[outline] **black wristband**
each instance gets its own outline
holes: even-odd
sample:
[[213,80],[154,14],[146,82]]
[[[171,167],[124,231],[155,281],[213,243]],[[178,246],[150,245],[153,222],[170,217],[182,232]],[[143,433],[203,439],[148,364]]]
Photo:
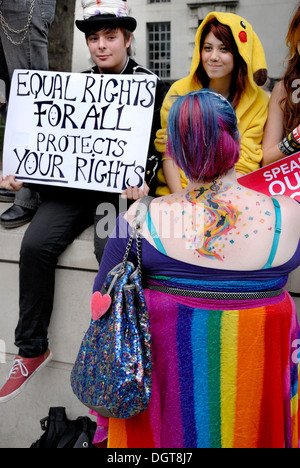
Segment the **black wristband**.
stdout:
[[300,151],[300,145],[298,141],[294,137],[293,133],[291,133],[281,141],[278,146],[281,152],[286,155],[288,156]]

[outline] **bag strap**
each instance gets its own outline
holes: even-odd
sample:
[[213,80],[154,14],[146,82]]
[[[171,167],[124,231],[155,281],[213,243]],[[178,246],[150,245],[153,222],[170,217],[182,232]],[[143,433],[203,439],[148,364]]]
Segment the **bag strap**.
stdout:
[[149,207],[154,197],[148,196],[144,196],[140,201],[137,207],[135,217],[133,223],[133,228],[132,233],[129,239],[126,249],[122,264],[123,266],[123,270],[125,270],[125,265],[128,259],[132,246],[134,239],[136,239],[137,245],[138,270],[140,277],[142,273],[142,261],[141,240],[141,236],[140,231],[145,221]]
[[65,408],[63,407],[50,407],[48,416],[40,420],[41,427],[44,433],[39,440],[32,444],[31,448],[56,448],[58,442],[60,438],[69,425],[69,421],[66,415]]
[[150,196],[146,196],[141,199],[137,208],[134,221],[135,223],[135,227],[136,229],[140,229],[144,223],[151,203],[154,198]]

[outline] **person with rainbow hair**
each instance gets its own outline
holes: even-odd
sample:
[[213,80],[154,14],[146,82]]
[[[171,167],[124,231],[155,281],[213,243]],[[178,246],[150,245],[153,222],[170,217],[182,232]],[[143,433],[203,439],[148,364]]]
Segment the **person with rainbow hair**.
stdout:
[[[144,290],[151,321],[153,364],[153,381],[151,401],[146,411],[128,420],[109,419],[108,448],[214,448],[299,447],[298,426],[298,405],[300,394],[298,390],[298,350],[300,334],[295,304],[284,288],[289,273],[300,264],[300,205],[288,197],[271,198],[239,185],[234,167],[240,156],[240,138],[235,110],[223,96],[207,88],[173,99],[168,118],[168,153],[189,179],[187,187],[176,193],[152,200],[142,232]],[[119,216],[116,232],[108,242],[93,291],[100,291],[107,275],[123,258],[137,206],[135,203],[124,216]],[[130,260],[136,262],[136,246],[134,242]]]

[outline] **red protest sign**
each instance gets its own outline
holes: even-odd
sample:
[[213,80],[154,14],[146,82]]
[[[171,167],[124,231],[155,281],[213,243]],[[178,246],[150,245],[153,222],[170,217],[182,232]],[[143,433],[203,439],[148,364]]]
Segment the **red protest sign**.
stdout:
[[286,195],[300,202],[300,152],[287,157],[249,174],[239,178],[239,183],[244,186],[251,189],[265,194],[269,196]]

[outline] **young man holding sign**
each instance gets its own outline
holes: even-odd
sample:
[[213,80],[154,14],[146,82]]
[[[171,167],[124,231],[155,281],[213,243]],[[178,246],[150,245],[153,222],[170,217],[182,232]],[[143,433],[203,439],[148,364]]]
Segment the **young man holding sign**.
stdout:
[[[20,317],[16,332],[15,344],[19,347],[19,353],[14,362],[10,377],[0,392],[0,403],[4,403],[19,394],[32,375],[52,359],[52,355],[48,347],[47,333],[53,306],[55,275],[55,267],[59,256],[75,238],[94,222],[96,226],[101,224],[100,214],[101,203],[110,208],[104,222],[113,228],[111,219],[115,219],[119,210],[120,194],[49,186],[45,185],[39,188],[41,194],[42,202],[23,239],[20,257]],[[83,1],[84,20],[76,22],[78,28],[85,33],[88,46],[96,66],[90,71],[95,75],[115,75],[152,74],[149,71],[137,65],[129,56],[132,34],[136,27],[136,20],[128,15],[127,2],[122,0],[109,0],[97,1]],[[156,177],[156,170],[159,160],[154,148],[154,137],[160,126],[160,109],[166,93],[164,85],[158,81],[155,101],[154,114],[146,172],[146,182],[144,190],[138,187],[128,188],[122,193],[122,198],[136,199],[148,193]],[[105,240],[95,235],[95,247],[97,259],[100,261],[105,243],[110,233],[107,229]],[[0,180],[2,188],[17,189],[22,185],[13,176]],[[102,227],[105,214],[102,212]],[[129,124],[123,121],[123,127]]]

